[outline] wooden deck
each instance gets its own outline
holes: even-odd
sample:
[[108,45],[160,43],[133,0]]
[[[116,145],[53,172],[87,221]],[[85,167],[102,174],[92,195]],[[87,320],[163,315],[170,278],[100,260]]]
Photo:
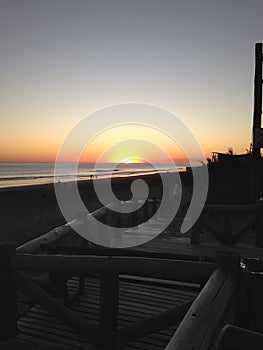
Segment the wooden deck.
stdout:
[[[121,328],[157,314],[189,301],[193,301],[200,290],[200,286],[166,281],[165,283],[159,280],[122,276],[120,281],[118,326]],[[241,258],[263,258],[263,249],[254,245],[253,239],[245,239],[238,243],[229,246],[223,245],[210,235],[205,234],[201,235],[201,244],[191,244],[189,235],[177,237],[170,234],[157,237],[146,243],[124,250],[120,249],[119,254],[125,255],[125,251],[132,255],[191,260],[215,261],[217,253],[230,252],[238,253]],[[61,347],[68,349],[96,349],[89,341],[69,328],[60,321],[52,316],[39,305],[34,305],[19,318],[18,323],[19,334],[17,336],[18,340],[34,343],[40,346],[51,346],[57,349]],[[98,326],[99,314],[99,281],[97,276],[89,276],[85,282],[85,293],[75,300],[71,308],[79,313],[79,315],[94,325]],[[160,350],[165,348],[179,324],[172,327],[147,336],[132,342],[122,347],[123,350]],[[114,249],[110,250],[96,247],[80,246],[84,254],[113,255],[119,250]],[[140,235],[145,237],[153,234],[154,229],[152,222],[147,229],[142,232],[139,230],[127,229],[127,235]],[[69,289],[72,294],[77,288],[77,281],[74,277],[68,283]],[[93,248],[98,251],[93,253]]]
[[142,252],[162,253],[181,256],[181,257],[202,259],[202,258],[213,261],[215,257],[218,252],[234,252],[239,254],[243,258],[263,258],[263,248],[254,246],[252,243],[238,243],[229,246],[223,245],[219,242],[215,241],[205,241],[200,244],[190,244],[190,237],[169,237],[171,238],[155,239],[147,243],[132,249]]
[[[148,280],[146,284],[140,281],[123,277],[120,282],[119,305],[119,328],[126,326],[135,322],[157,314],[170,308],[192,300],[195,298],[199,291],[199,287],[192,285],[181,285],[180,287],[175,284],[159,285]],[[88,340],[73,331],[61,322],[52,316],[39,305],[35,305],[26,312],[19,318],[18,323],[19,334],[16,339],[44,346],[50,345],[54,347],[65,346],[65,349],[93,349]],[[75,300],[71,308],[76,311],[83,317],[95,325],[98,325],[99,307],[99,284],[97,276],[86,278],[84,295]],[[121,349],[125,350],[160,350],[165,348],[177,326],[160,331],[156,333],[132,342]],[[70,293],[77,289],[77,280],[74,278],[68,282]]]
[[190,234],[180,235],[180,238],[168,228],[167,235],[162,237],[158,236],[153,239],[151,239],[160,224],[158,221],[150,220],[148,224],[144,224],[144,230],[136,229],[127,229],[127,235],[136,235],[144,237],[148,237],[150,241],[132,248],[130,249],[142,252],[147,252],[168,254],[178,256],[186,259],[189,258],[203,259],[214,261],[217,253],[224,252],[234,252],[239,254],[241,258],[263,258],[263,247],[255,247],[255,234],[249,229],[245,235],[239,241],[232,245],[222,245],[212,234],[208,232],[201,234],[201,244],[191,244]]

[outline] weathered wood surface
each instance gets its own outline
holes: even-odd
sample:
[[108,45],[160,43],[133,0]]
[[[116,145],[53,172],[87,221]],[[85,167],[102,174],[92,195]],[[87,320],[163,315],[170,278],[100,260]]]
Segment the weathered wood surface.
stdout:
[[156,259],[140,257],[111,257],[97,256],[49,255],[21,254],[17,254],[12,259],[11,266],[13,270],[23,270],[48,272],[64,272],[68,274],[94,273],[103,274],[127,274],[168,279],[193,283],[204,283],[213,271],[215,267],[214,263],[177,260]]
[[105,216],[110,209],[114,209],[117,205],[114,203],[109,203],[106,207],[102,207],[98,209],[91,213],[87,214],[78,213],[76,214],[77,218],[66,224],[59,226],[48,232],[25,243],[16,248],[16,253],[36,253],[40,252],[42,244],[46,244],[61,241],[63,242],[63,238],[69,235],[72,235],[73,231],[72,226],[76,227],[82,225],[88,220],[90,216],[92,216],[99,219]]
[[227,308],[229,302],[237,286],[235,274],[226,270],[227,269],[218,268],[209,279],[208,281],[198,296],[195,300],[182,321],[165,350],[180,350],[185,349],[207,350],[215,331],[220,324],[223,315]]
[[[45,244],[54,242],[54,241],[58,240],[67,235],[72,233],[72,229],[69,222],[67,224],[57,227],[50,231],[32,240],[27,242],[20,246],[16,249],[17,253],[36,253],[40,252],[41,248],[41,244]],[[76,221],[78,220],[73,220]]]
[[216,343],[212,350],[231,350],[233,349],[238,350],[263,349],[263,334],[238,327],[230,325],[225,325],[218,335]]
[[118,332],[118,319],[119,297],[119,276],[116,274],[110,275],[106,274],[102,274],[100,277],[100,296],[99,319],[99,343],[102,349],[109,350],[113,350],[116,348]]
[[[164,312],[172,308],[192,301],[198,293],[198,288],[194,289],[190,289],[186,288],[178,289],[174,286],[169,287],[155,286],[136,281],[124,281],[120,276],[119,293],[119,304],[118,325],[119,329],[133,325],[137,321],[141,321],[151,317],[157,316],[160,312]],[[37,304],[32,308],[18,320],[18,326],[19,332],[17,339],[37,344],[43,344],[55,346],[66,346],[71,349],[81,349],[86,350],[93,349],[86,338],[80,335],[54,317]],[[99,279],[92,276],[86,279],[85,286],[85,293],[77,299],[71,307],[71,309],[79,313],[79,315],[87,321],[95,326],[99,326]],[[177,325],[154,333],[132,342],[121,349],[125,350],[163,350],[169,341]],[[73,278],[67,283],[71,294],[78,288],[78,282],[77,278]]]
[[10,267],[10,262],[12,257],[15,253],[15,248],[11,245],[0,245],[0,277],[1,281],[0,290],[0,340],[7,340],[14,337],[17,331],[16,323],[17,305],[17,291],[13,283],[13,273]]
[[238,243],[232,246],[224,246],[218,242],[210,241],[202,242],[202,244],[190,244],[190,238],[186,236],[187,237],[172,237],[160,239],[156,239],[151,241],[146,244],[133,248],[141,252],[145,251],[150,252],[155,252],[172,254],[176,254],[186,259],[195,257],[200,259],[204,258],[214,261],[217,253],[224,252],[234,252],[238,254],[243,258],[263,258],[263,249],[259,247],[255,247],[254,245],[245,243]]
[[83,319],[78,315],[64,306],[61,302],[44,291],[25,277],[18,273],[13,276],[15,284],[23,293],[29,297],[35,302],[41,305],[52,314],[56,317],[59,318],[85,336],[92,340],[90,341],[96,342],[98,330],[95,326],[90,324],[84,319]]
[[134,324],[130,326],[125,327],[120,330],[119,337],[119,344],[125,344],[148,335],[159,331],[172,326],[176,324],[180,323],[191,304],[191,302],[188,302],[169,309],[153,317],[148,318]]
[[[51,345],[43,344],[45,345],[39,344],[35,344],[15,339],[13,339],[6,342],[0,342],[0,346],[1,350],[71,350],[73,349],[65,345]],[[86,348],[86,350],[95,350],[94,347],[88,347],[90,348]]]

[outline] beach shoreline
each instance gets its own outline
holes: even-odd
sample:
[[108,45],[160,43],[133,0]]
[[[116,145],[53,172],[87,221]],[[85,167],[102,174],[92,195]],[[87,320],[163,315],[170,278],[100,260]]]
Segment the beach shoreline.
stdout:
[[[56,199],[54,183],[46,184],[5,188],[0,189],[1,200],[0,204],[1,220],[0,227],[1,241],[15,244],[17,246],[58,226],[65,224],[66,221],[60,210]],[[113,191],[120,200],[129,200],[132,196],[130,189],[131,183],[136,179],[143,179],[148,184],[150,191],[149,197],[160,197],[162,193],[162,188],[161,179],[159,174],[154,174],[150,175],[145,175],[128,177],[112,178],[111,181]],[[78,184],[80,195],[90,213],[102,206],[95,193],[93,185],[93,180],[80,180]],[[183,173],[180,174],[183,183],[187,176]],[[102,184],[106,179],[98,179],[97,181]],[[66,182],[67,185],[71,183]]]

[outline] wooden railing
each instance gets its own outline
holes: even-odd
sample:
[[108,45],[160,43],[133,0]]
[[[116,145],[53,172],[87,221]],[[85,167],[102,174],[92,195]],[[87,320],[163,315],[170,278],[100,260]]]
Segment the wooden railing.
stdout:
[[[69,223],[27,243],[17,248],[10,246],[0,246],[0,277],[1,281],[0,296],[0,340],[4,341],[14,338],[17,332],[16,320],[17,316],[17,289],[35,302],[41,305],[53,315],[87,338],[101,349],[111,350],[133,341],[139,338],[181,322],[177,330],[165,350],[197,349],[206,350],[214,336],[219,330],[224,320],[226,310],[233,314],[235,303],[231,302],[234,295],[239,288],[240,276],[240,263],[238,255],[225,254],[218,259],[216,263],[179,260],[169,258],[134,256],[109,256],[105,254],[100,256],[48,254],[36,254],[41,250],[41,245],[58,240],[62,240],[73,234]],[[193,303],[185,303],[140,322],[118,329],[119,275],[138,276],[199,284],[204,286],[199,295]],[[100,279],[100,294],[99,325],[95,326],[88,322],[44,290],[23,272],[33,271],[54,273],[67,276],[78,275],[98,274]],[[234,212],[250,213],[255,216],[255,226],[259,233],[262,226],[262,203],[258,202],[255,206],[209,206],[205,209],[213,213],[218,212],[228,215]],[[108,209],[103,208],[92,214],[103,218]],[[261,238],[258,234],[257,243],[261,242]],[[192,234],[192,240],[199,237]],[[82,221],[83,217],[76,219]]]
[[[215,264],[211,263],[162,259],[121,257],[105,257],[62,255],[22,254],[18,253],[11,246],[1,246],[1,277],[3,284],[0,289],[3,297],[0,301],[1,319],[3,325],[0,329],[0,340],[6,340],[16,336],[16,291],[19,290],[35,302],[41,305],[50,313],[61,320],[86,337],[93,343],[98,344],[103,349],[115,349],[117,345],[126,343],[150,333],[170,326],[180,321],[189,307],[189,303],[181,305],[159,315],[141,322],[137,325],[133,325],[122,328],[118,331],[118,318],[119,278],[120,274],[150,277],[202,284],[207,280],[215,268]],[[100,295],[99,326],[97,327],[91,324],[42,289],[25,275],[24,271],[50,271],[62,274],[98,274],[100,278]]]
[[213,273],[189,309],[170,341],[165,350],[188,350],[192,349],[205,350],[209,349],[210,344],[213,338],[219,330],[224,320],[226,310],[228,310],[228,317],[234,318],[237,304],[232,300],[239,287],[240,263],[238,255],[229,255],[225,254],[220,256],[217,263],[218,267]]
[[[202,213],[198,220],[191,229],[191,244],[200,244],[202,230],[204,229],[211,234],[224,245],[232,245],[242,237],[246,233],[249,228],[253,228],[255,236],[254,240],[255,246],[263,246],[263,200],[258,200],[255,205],[205,205]],[[209,218],[211,214],[216,215],[221,215],[223,219],[223,229],[220,230],[209,222]],[[233,227],[232,218],[233,214],[237,214],[244,215],[246,218],[242,225],[235,229]]]
[[[60,319],[72,328],[89,339],[91,343],[98,345],[100,349],[115,349],[123,345],[145,336],[181,322],[177,330],[165,350],[198,349],[207,349],[214,335],[218,331],[224,319],[225,311],[230,310],[229,306],[234,294],[239,288],[240,263],[237,255],[226,254],[217,258],[217,264],[212,263],[146,258],[77,256],[71,255],[57,255],[19,254],[11,246],[1,246],[1,260],[0,277],[3,282],[1,287],[0,310],[0,319],[2,326],[0,330],[0,337],[1,341],[16,337],[17,332],[16,323],[16,291],[19,290],[35,302],[41,305],[51,314]],[[200,284],[204,286],[200,293],[193,303],[185,303],[134,324],[118,329],[119,275],[130,275],[151,277]],[[38,286],[25,275],[23,271],[51,271],[61,274],[98,274],[100,278],[100,293],[99,326],[94,326]]]
[[76,213],[76,219],[70,222],[60,226],[34,239],[23,244],[16,249],[17,253],[38,253],[41,251],[41,247],[58,243],[62,246],[66,242],[72,247],[79,247],[79,241],[85,241],[80,236],[74,233],[72,226],[76,227],[86,225],[88,230],[96,232],[96,221],[90,221],[90,217],[94,217],[99,221],[106,223],[109,226],[117,227],[121,225],[120,219],[123,214],[126,225],[135,226],[153,216],[160,204],[160,200],[155,198],[150,198],[137,210],[133,211],[132,208],[137,206],[138,202],[136,200],[132,201],[126,201],[121,203],[122,206],[129,207],[131,213],[126,215],[121,213],[121,209],[118,203],[113,202],[96,210],[91,213],[82,212]]

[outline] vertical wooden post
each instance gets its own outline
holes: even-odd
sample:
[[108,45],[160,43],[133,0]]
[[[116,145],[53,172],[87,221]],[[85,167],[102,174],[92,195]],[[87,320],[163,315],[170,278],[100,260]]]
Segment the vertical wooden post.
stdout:
[[13,283],[12,272],[10,266],[11,261],[12,257],[15,253],[15,246],[7,244],[2,244],[0,247],[0,278],[1,282],[0,291],[0,340],[2,341],[10,339],[15,337],[17,332],[17,322],[16,324],[17,316],[17,296],[16,289]]
[[254,102],[253,125],[253,150],[252,173],[252,203],[255,203],[255,200],[258,199],[259,184],[260,178],[259,172],[260,170],[259,162],[260,156],[260,148],[257,142],[256,136],[257,130],[261,128],[262,101],[262,43],[256,43],[255,48],[255,65],[254,88]]
[[84,294],[85,290],[85,275],[80,275],[79,278],[79,294],[82,295]]
[[134,206],[133,204],[132,209],[133,210],[131,214],[131,226],[133,226],[133,227],[138,225],[139,219],[139,210],[134,210],[135,205],[139,202],[135,200],[133,202]]
[[200,244],[200,218],[198,218],[198,219],[192,227],[191,230],[191,244]]
[[240,257],[237,253],[233,252],[223,252],[225,253],[219,252],[216,256],[216,263],[218,267],[223,269],[227,269],[228,271],[237,272],[240,270]]
[[154,205],[153,207],[154,201],[154,200],[150,198],[147,203],[148,203],[148,214],[147,212],[148,216],[149,221],[153,215]]
[[100,301],[99,324],[99,344],[103,349],[112,350],[116,349],[118,330],[118,311],[119,289],[119,277],[117,274],[111,275],[102,274],[100,278]]
[[225,214],[224,217],[224,238],[223,236],[224,244],[227,245],[231,245],[232,243],[232,224],[230,214]]
[[256,246],[263,247],[263,198],[260,198],[260,199],[256,201],[256,214],[255,231],[255,242]]

